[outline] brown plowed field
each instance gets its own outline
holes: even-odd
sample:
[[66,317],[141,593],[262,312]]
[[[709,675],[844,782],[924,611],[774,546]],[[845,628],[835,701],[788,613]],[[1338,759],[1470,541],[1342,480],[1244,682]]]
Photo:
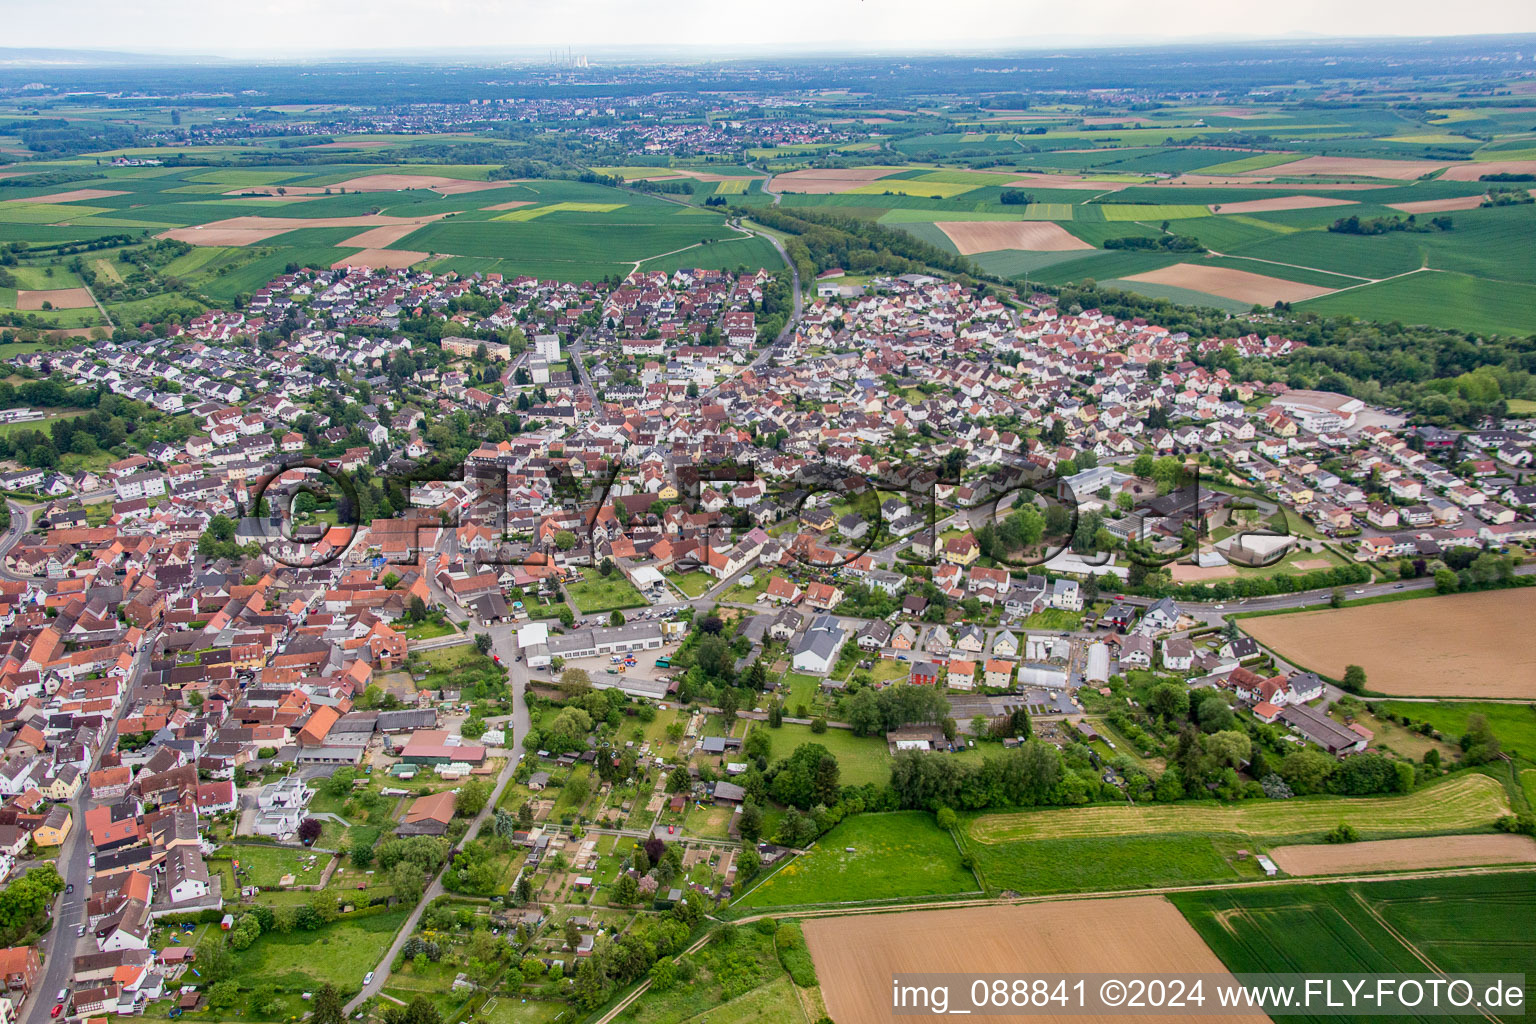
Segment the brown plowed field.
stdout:
[[1345,874],[1386,870],[1411,870],[1478,865],[1536,863],[1536,839],[1520,835],[1482,835],[1448,836],[1371,841],[1337,845],[1300,845],[1277,847],[1269,855],[1285,873],[1301,876]]
[[[892,975],[898,973],[994,974],[1016,977],[1053,973],[1226,973],[1225,968],[1173,905],[1158,896],[1073,900],[1017,906],[993,906],[802,920],[802,928],[820,980],[828,1015],[839,1024],[881,1024],[910,1019],[892,1014]],[[1029,1021],[1123,1021],[1122,1016],[1030,1014]],[[1018,1022],[1024,1017],[971,1013],[967,1021]],[[952,992],[949,1010],[970,1008],[969,990]],[[1138,1021],[1180,1021],[1186,1018],[1174,1014],[1136,1017]],[[1261,1012],[1242,1016],[1245,1021],[1268,1021]]]
[[1536,643],[1531,643],[1531,623],[1536,620],[1536,588],[1521,588],[1259,617],[1243,620],[1243,629],[1289,662],[1341,679],[1348,664],[1363,666],[1370,690],[1393,695],[1486,697],[1536,700]]
[[1443,162],[1346,157],[1311,156],[1289,163],[1264,168],[1250,173],[1267,178],[1307,175],[1354,176],[1401,180],[1412,180],[1446,166]]
[[368,267],[378,269],[395,269],[408,267],[428,257],[428,253],[416,251],[378,248],[367,248],[337,261],[332,264],[333,269],[345,267]]
[[1392,208],[1412,214],[1466,210],[1478,208],[1484,199],[1483,195],[1471,196],[1388,204]]
[[[198,226],[178,228],[161,233],[158,238],[169,238],[196,245],[241,246],[257,244],[277,235],[304,228],[327,227],[390,228],[403,229],[395,239],[447,214],[434,214],[426,217],[404,218],[375,215],[321,218],[287,218],[252,216],[235,217]],[[388,244],[375,242],[371,245]]]
[[1224,214],[1241,214],[1305,209],[1354,204],[1356,201],[1321,196],[1293,195],[1264,199],[1211,205],[1212,211]]
[[64,203],[113,197],[127,194],[123,191],[89,188],[85,188],[22,199],[4,200],[10,203]]
[[1058,224],[1047,221],[1020,222],[1000,221],[955,221],[951,222],[937,222],[935,226],[942,230],[956,246],[961,255],[1009,249],[1040,251],[1064,251],[1093,249],[1091,245],[1072,235]]
[[359,191],[387,191],[407,189],[428,188],[445,195],[508,187],[509,181],[477,181],[422,174],[403,174],[383,173],[362,176],[339,183],[331,187]]
[[84,288],[69,288],[67,289],[35,290],[18,290],[16,309],[24,311],[33,311],[42,310],[44,301],[50,303],[53,309],[70,309],[92,307],[94,303],[88,290]]
[[1445,180],[1474,182],[1480,180],[1482,175],[1505,173],[1527,174],[1536,173],[1536,160],[1505,160],[1503,161],[1473,162],[1458,163],[1450,165],[1442,176]]
[[792,192],[808,194],[836,194],[878,180],[898,169],[893,167],[861,167],[857,168],[810,169],[790,172],[774,176],[772,185],[775,192]]
[[1163,284],[1202,292],[1271,307],[1275,301],[1291,302],[1329,294],[1333,289],[1290,281],[1223,267],[1178,263],[1165,268],[1128,276],[1126,280]]

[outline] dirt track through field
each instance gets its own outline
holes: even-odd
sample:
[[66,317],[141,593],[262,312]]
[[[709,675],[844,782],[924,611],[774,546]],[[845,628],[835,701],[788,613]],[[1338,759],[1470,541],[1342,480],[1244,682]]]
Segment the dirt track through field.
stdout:
[[1290,281],[1223,267],[1179,263],[1160,269],[1128,276],[1125,280],[1162,284],[1206,293],[1271,307],[1275,301],[1298,301],[1332,293],[1333,289]]
[[1272,212],[1326,207],[1342,205],[1352,205],[1356,201],[1321,196],[1293,195],[1263,199],[1211,205],[1210,210],[1224,214],[1238,214]]
[[1243,630],[1291,663],[1341,679],[1348,664],[1364,667],[1369,689],[1391,695],[1489,697],[1536,700],[1536,643],[1532,642],[1531,625],[1536,619],[1536,588],[1522,588],[1257,617],[1241,621]]
[[[828,917],[803,920],[802,926],[820,981],[829,1016],[841,1024],[873,1024],[910,1019],[893,1015],[893,973],[957,973],[1019,976],[1053,973],[1226,973],[1225,968],[1171,903],[1156,895],[1110,899],[1072,900],[1043,904],[900,912],[873,921],[866,917]],[[1121,1020],[1119,1016],[1032,1014],[1028,1018],[971,1013],[967,1020],[1007,1022],[1060,1020],[1081,1022]],[[950,1010],[971,1008],[969,988],[952,992]],[[1181,1015],[1136,1017],[1146,1021],[1180,1021]],[[1267,1021],[1260,1012],[1229,1020]]]
[[1018,222],[1000,221],[950,221],[936,222],[935,226],[944,232],[956,246],[961,255],[1010,249],[1038,251],[1056,251],[1089,250],[1092,246],[1071,234],[1058,224],[1047,221]]
[[16,309],[24,311],[38,311],[43,309],[43,303],[48,302],[52,309],[67,309],[86,308],[94,305],[94,301],[89,291],[84,288],[70,288],[66,289],[36,290],[18,290]]
[[1404,870],[1475,865],[1536,863],[1536,839],[1527,836],[1487,834],[1373,841],[1338,845],[1301,845],[1277,847],[1268,854],[1285,873],[1301,876],[1345,874],[1363,871],[1399,869]]

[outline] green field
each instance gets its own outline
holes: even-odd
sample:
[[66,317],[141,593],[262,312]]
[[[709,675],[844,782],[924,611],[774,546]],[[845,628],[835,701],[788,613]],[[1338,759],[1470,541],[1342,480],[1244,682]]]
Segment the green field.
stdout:
[[1085,838],[1042,839],[998,844],[969,843],[968,848],[976,860],[977,870],[989,894],[1012,891],[1024,894],[1107,891],[1232,880],[1240,877],[1229,856],[1237,843],[1223,843],[1210,836],[1191,834],[1170,834],[1154,836],[1116,836]]
[[1492,702],[1404,702],[1382,701],[1371,703],[1377,711],[1406,716],[1415,722],[1427,722],[1454,744],[1466,731],[1467,719],[1474,714],[1484,715],[1507,753],[1518,753],[1529,759],[1536,759],[1536,705]]
[[822,745],[839,761],[841,785],[861,785],[869,781],[879,785],[889,781],[891,760],[886,742],[882,736],[857,737],[850,730],[830,728],[820,735],[813,733],[808,725],[785,723],[779,729],[766,729],[771,742],[771,760],[786,758],[801,744],[814,743]]
[[1099,205],[1106,221],[1156,221],[1206,217],[1211,215],[1209,210],[1205,205],[1182,204],[1134,204],[1104,203]]
[[1370,797],[1303,797],[1282,801],[1249,801],[1232,804],[1182,802],[1170,805],[1107,805],[982,815],[971,819],[967,834],[973,845],[1014,842],[1026,839],[1079,838],[1160,833],[1227,833],[1257,838],[1321,834],[1345,821],[1370,838],[1409,833],[1424,834],[1475,831],[1486,827],[1510,809],[1504,789],[1493,779],[1481,774],[1462,774],[1407,795]]
[[236,955],[237,973],[246,978],[260,978],[282,989],[307,991],[314,985],[328,981],[344,992],[354,992],[361,986],[363,975],[376,967],[406,917],[406,909],[399,909],[351,920],[344,918],[315,932],[297,930],[289,934],[265,933],[246,951]]
[[[1536,874],[1529,872],[1366,883],[1316,884],[1178,893],[1168,896],[1231,972],[1296,972],[1423,973],[1502,972],[1531,974],[1530,965],[1536,962],[1536,939],[1530,931],[1510,925],[1536,914]],[[1444,1020],[1439,1017],[1393,1016],[1392,1020]],[[1528,978],[1526,996],[1528,1003],[1536,978]],[[1336,1021],[1356,1018],[1329,1016],[1315,1019]],[[1314,1019],[1287,1015],[1286,1020]]]
[[1259,153],[1251,156],[1234,159],[1196,169],[1196,173],[1208,175],[1234,174],[1259,170],[1294,161],[1297,155],[1293,153]]
[[1303,308],[1325,315],[1349,314],[1364,318],[1520,336],[1536,333],[1536,285],[1480,278],[1461,273],[1425,272],[1365,286],[1307,301]]
[[620,573],[606,579],[594,572],[580,582],[566,585],[566,590],[577,611],[586,614],[646,606],[647,602],[636,588]]
[[852,816],[823,836],[809,852],[789,862],[732,904],[741,909],[907,898],[965,893],[979,890],[973,874],[960,865],[960,853],[950,835],[937,827],[930,813],[912,811]]

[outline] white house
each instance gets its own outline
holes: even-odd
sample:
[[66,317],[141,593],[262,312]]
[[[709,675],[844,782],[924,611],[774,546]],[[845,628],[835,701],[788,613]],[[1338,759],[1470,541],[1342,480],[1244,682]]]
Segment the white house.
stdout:
[[836,617],[829,615],[820,615],[815,617],[801,638],[792,659],[795,671],[824,675],[831,670],[846,636]]
[[1070,611],[1081,611],[1084,606],[1080,585],[1074,580],[1058,579],[1052,583],[1050,598],[1050,604],[1052,608]]

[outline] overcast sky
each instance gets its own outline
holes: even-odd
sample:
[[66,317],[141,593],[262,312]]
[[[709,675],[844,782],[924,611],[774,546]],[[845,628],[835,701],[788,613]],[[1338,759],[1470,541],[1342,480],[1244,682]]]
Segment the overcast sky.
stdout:
[[1467,0],[1451,9],[1441,0],[1164,0],[1089,0],[1077,3],[1034,0],[532,0],[71,0],[0,0],[0,46],[100,49],[135,52],[279,56],[355,50],[428,51],[505,48],[511,55],[568,46],[578,53],[603,47],[774,49],[812,44],[820,48],[917,49],[1175,41],[1182,39],[1291,37],[1536,31],[1536,4],[1528,0]]

